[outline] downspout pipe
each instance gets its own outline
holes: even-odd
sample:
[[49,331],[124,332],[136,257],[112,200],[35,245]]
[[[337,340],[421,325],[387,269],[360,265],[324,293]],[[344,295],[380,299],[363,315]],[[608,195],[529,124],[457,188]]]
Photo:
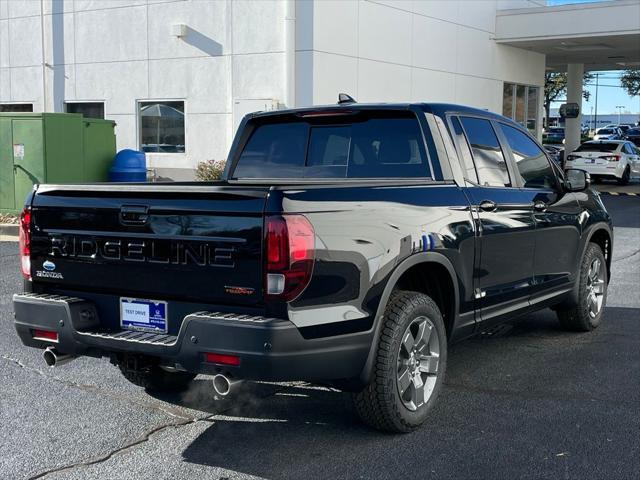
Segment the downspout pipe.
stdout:
[[285,82],[284,103],[287,108],[291,108],[295,107],[296,83],[295,73],[296,67],[296,0],[285,0],[285,71]]
[[41,67],[42,77],[43,104],[42,109],[43,112],[47,112],[47,96],[46,65],[46,53],[45,32],[45,28],[44,23],[45,19],[44,8],[44,0],[40,0],[40,16],[41,38],[41,45],[42,63]]

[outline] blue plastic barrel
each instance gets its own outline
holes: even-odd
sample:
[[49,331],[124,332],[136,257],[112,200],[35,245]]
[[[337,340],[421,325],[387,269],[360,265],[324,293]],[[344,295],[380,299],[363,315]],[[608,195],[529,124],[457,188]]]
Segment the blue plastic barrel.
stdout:
[[114,158],[112,166],[109,172],[109,181],[114,182],[146,182],[146,157],[144,152],[129,149],[125,149],[118,152]]

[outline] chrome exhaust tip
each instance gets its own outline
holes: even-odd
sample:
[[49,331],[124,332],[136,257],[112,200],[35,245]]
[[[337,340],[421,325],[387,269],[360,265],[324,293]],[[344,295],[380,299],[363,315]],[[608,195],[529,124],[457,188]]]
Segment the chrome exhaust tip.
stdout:
[[48,367],[54,367],[63,365],[71,361],[76,357],[58,352],[55,348],[51,347],[47,347],[43,353],[43,358]]
[[216,393],[220,396],[224,397],[228,395],[233,390],[235,386],[241,382],[241,380],[233,380],[222,374],[216,374],[213,379],[213,386]]

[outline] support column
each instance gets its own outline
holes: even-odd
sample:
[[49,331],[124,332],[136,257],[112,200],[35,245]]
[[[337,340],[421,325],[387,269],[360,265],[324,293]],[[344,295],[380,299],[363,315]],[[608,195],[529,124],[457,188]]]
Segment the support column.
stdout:
[[[584,71],[584,64],[569,64],[567,72],[567,103],[576,103],[581,106],[582,104],[582,87]],[[577,118],[569,118],[565,119],[565,156],[577,148],[580,144],[582,117],[582,111]]]

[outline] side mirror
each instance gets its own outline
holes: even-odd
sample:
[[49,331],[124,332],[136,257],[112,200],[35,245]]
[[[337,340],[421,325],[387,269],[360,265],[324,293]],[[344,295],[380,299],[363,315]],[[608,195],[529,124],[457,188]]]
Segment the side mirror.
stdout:
[[565,190],[572,192],[578,192],[583,191],[588,188],[591,184],[591,178],[589,173],[583,170],[577,169],[566,169],[565,172]]

